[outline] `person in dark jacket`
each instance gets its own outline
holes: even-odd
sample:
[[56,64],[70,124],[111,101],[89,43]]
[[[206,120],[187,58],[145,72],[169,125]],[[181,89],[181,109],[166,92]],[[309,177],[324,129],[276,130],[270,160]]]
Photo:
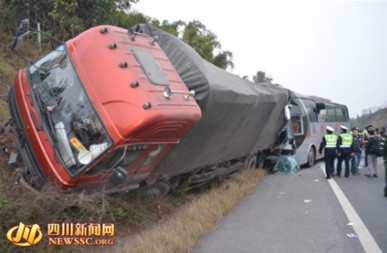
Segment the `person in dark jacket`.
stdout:
[[[367,126],[365,130],[363,132],[363,143],[365,146],[368,140],[369,132],[369,131],[374,129],[372,125],[368,125],[370,126]],[[366,149],[365,152],[365,166],[368,167],[368,154]]]
[[386,140],[387,136],[387,134],[385,130],[385,127],[380,128],[382,129],[379,134],[380,135],[380,139],[383,151],[384,153],[384,150],[385,144],[384,144]]
[[337,142],[338,156],[339,156],[337,164],[337,176],[341,176],[342,163],[344,160],[345,164],[345,177],[349,177],[350,169],[349,161],[350,161],[352,151],[351,149],[353,141],[353,138],[351,134],[347,133],[348,128],[344,126],[340,126],[341,130],[341,134],[338,137]]
[[385,127],[381,127],[381,129],[379,133],[381,138],[385,139],[387,136],[386,130]]
[[352,157],[352,175],[356,176],[359,175],[359,167],[361,159],[363,147],[363,141],[361,136],[360,136],[357,128],[353,128],[352,131],[353,138],[352,149],[353,156]]
[[385,177],[386,185],[384,189],[384,196],[387,197],[387,138],[384,138],[383,156],[384,160],[385,172]]
[[336,148],[337,140],[337,136],[333,133],[334,129],[330,126],[326,126],[327,133],[323,136],[319,149],[319,154],[322,154],[322,150],[324,149],[324,156],[325,164],[326,178],[329,179],[334,176],[334,160],[336,156],[337,149]]
[[369,130],[369,133],[368,140],[366,144],[366,151],[368,155],[368,166],[369,174],[365,174],[366,176],[371,177],[378,177],[377,170],[377,155],[378,151],[380,148],[380,141],[379,137],[375,135],[375,131],[372,129],[373,130]]

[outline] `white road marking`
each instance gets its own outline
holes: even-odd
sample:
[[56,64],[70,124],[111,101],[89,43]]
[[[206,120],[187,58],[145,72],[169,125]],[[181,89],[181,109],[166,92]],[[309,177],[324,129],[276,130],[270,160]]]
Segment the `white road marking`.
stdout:
[[[334,179],[327,180],[328,181],[337,198],[343,209],[348,219],[352,224],[357,236],[365,251],[366,252],[378,253],[382,253],[382,251],[375,240],[372,236],[367,228],[345,195]],[[320,167],[325,176],[325,169],[323,165]]]

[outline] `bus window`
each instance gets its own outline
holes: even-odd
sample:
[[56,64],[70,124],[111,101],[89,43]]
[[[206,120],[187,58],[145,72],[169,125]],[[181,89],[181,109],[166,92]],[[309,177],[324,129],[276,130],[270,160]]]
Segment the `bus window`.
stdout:
[[306,113],[310,122],[316,122],[318,120],[317,117],[317,110],[315,102],[309,99],[302,99],[303,102],[306,108]]
[[344,117],[345,117],[345,121],[349,121],[350,119],[348,111],[348,108],[347,107],[343,107]]
[[328,107],[327,105],[327,121],[329,122],[333,122],[337,121],[336,118],[335,108],[334,107],[329,105]]
[[335,114],[337,115],[341,115],[340,118],[340,120],[338,120],[344,122],[349,121],[349,119],[348,110],[346,106],[340,106],[338,107],[340,108],[336,109],[340,111]]
[[292,130],[294,135],[302,135],[303,133],[303,129],[301,116],[294,116],[291,118],[291,122]]
[[326,122],[327,120],[326,109],[322,109],[319,111],[318,118],[318,122]]
[[342,108],[337,108],[335,109],[336,115],[336,120],[340,122],[346,121],[345,120],[345,116],[343,111]]

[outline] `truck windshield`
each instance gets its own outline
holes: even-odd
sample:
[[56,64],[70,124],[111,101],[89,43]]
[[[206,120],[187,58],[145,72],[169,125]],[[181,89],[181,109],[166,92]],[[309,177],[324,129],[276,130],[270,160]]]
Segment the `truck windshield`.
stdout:
[[98,157],[112,146],[111,139],[94,109],[67,54],[64,46],[60,46],[55,50],[31,65],[28,70],[31,88],[34,99],[34,104],[40,113],[42,122],[53,146],[63,165],[70,175],[74,176],[84,169]]

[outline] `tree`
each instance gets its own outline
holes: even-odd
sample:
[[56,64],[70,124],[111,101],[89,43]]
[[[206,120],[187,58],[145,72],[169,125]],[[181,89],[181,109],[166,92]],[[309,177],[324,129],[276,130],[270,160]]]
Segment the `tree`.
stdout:
[[82,26],[80,18],[74,15],[78,8],[78,4],[77,0],[70,0],[68,1],[57,1],[53,2],[52,11],[48,12],[48,16],[51,16],[53,21],[52,26],[53,27],[52,31],[52,35],[58,39],[63,41],[69,38],[73,37],[81,31],[84,30],[84,26]]
[[121,15],[127,12],[131,8],[133,4],[138,2],[138,0],[107,0],[109,1],[103,0],[77,0],[78,6],[77,14],[82,21],[83,24],[86,30],[87,29],[93,26],[107,23],[114,18],[117,14]]
[[36,24],[39,22],[42,30],[50,34],[55,38],[61,41],[65,41],[75,36],[81,32],[94,26],[104,24],[116,25],[122,27],[130,27],[139,23],[149,23],[166,31],[178,37],[188,44],[204,59],[223,69],[234,68],[233,55],[230,51],[222,50],[221,45],[215,34],[206,28],[204,24],[196,20],[186,23],[180,20],[171,22],[165,20],[161,22],[157,19],[153,19],[139,12],[128,12],[132,6],[140,0],[38,0],[4,0],[0,2],[0,25],[4,30],[15,31],[21,19],[29,18],[31,27],[36,28]]
[[181,37],[183,41],[192,47],[201,57],[219,67],[223,69],[232,68],[234,67],[233,60],[233,55],[230,51],[222,50],[220,42],[217,39],[216,35],[206,28],[204,24],[196,20],[186,23],[180,20],[172,22],[165,20],[161,22],[156,19],[152,19],[151,24],[177,37]]
[[233,68],[234,66],[234,64],[232,60],[233,58],[233,54],[229,51],[224,51],[219,53],[214,57],[213,62],[213,64],[223,69],[225,69],[229,67]]
[[0,10],[2,18],[1,21],[1,25],[3,29],[10,30],[16,30],[21,20],[27,18],[30,20],[30,24],[35,24],[38,22],[40,22],[42,26],[48,28],[52,23],[51,17],[48,17],[48,13],[52,10],[53,5],[53,1],[47,0],[42,0],[38,1],[34,0],[6,0],[0,4]]
[[116,15],[110,15],[109,19],[106,24],[112,24],[117,26],[126,28],[131,27],[137,24],[144,23],[149,23],[151,20],[151,18],[147,16],[142,13],[138,12],[135,11],[128,14],[126,12],[120,11],[116,11]]
[[93,26],[104,24],[114,24],[114,20],[123,23],[128,20],[127,13],[134,3],[136,3],[140,0],[58,0],[54,1],[48,0],[5,0],[4,3],[0,3],[1,8],[0,13],[0,21],[2,21],[2,26],[6,29],[10,29],[15,30],[18,26],[18,22],[23,19],[28,18],[32,27],[36,27],[36,23],[39,22],[43,30],[51,34],[59,40],[66,40],[74,36],[78,33]]
[[257,74],[253,76],[253,81],[256,83],[261,83],[266,81],[267,80],[266,77],[266,73],[263,71],[259,71],[256,73]]
[[210,62],[212,62],[214,58],[213,50],[219,46],[219,42],[217,42],[216,37],[212,32],[207,30],[203,24],[199,21],[194,20],[188,23],[185,28],[183,34],[183,41],[185,42],[195,49],[199,54],[203,58]]
[[165,20],[164,19],[161,23],[160,21],[156,19],[152,19],[151,24],[167,32],[176,36],[177,38],[179,35],[179,30],[183,27],[185,26],[185,22],[184,22],[180,20],[172,22]]

